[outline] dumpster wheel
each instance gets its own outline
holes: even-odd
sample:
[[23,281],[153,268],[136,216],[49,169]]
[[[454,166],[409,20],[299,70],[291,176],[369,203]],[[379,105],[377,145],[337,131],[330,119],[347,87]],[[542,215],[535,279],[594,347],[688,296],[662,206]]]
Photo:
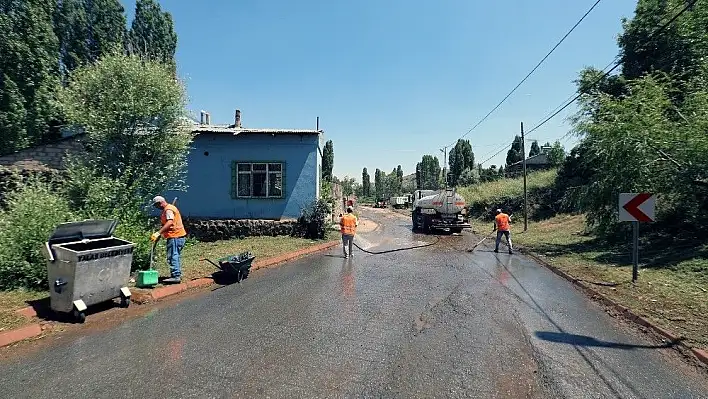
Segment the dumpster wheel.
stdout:
[[128,308],[130,305],[131,301],[130,297],[121,296],[120,306],[123,308]]
[[86,315],[85,312],[81,311],[77,310],[79,309],[74,309],[73,312],[73,316],[76,321],[80,323],[84,323],[86,319]]

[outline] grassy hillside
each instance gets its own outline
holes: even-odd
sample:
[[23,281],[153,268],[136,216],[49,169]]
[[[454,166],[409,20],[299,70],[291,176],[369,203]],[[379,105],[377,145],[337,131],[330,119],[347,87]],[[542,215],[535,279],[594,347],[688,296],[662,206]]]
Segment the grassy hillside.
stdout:
[[[458,191],[466,200],[470,213],[474,217],[484,217],[496,208],[500,207],[511,213],[521,212],[523,208],[523,177],[511,179],[503,179],[458,189]],[[550,197],[553,185],[557,174],[557,170],[553,170],[534,172],[527,175],[527,190],[529,194],[530,214],[540,214],[547,210],[552,204],[547,203]]]

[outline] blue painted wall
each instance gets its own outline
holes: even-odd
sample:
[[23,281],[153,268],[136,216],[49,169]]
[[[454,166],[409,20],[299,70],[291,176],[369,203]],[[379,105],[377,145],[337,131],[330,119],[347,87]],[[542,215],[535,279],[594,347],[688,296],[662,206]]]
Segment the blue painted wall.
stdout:
[[[174,196],[179,197],[177,205],[184,217],[222,219],[226,218],[245,219],[278,219],[296,218],[301,215],[301,211],[317,199],[319,191],[319,173],[321,161],[319,150],[321,135],[309,134],[241,134],[234,136],[230,134],[202,134],[195,136],[188,159],[187,192],[172,191],[164,195],[170,203]],[[284,198],[240,199],[232,198],[232,161],[249,162],[280,161],[284,163]]]

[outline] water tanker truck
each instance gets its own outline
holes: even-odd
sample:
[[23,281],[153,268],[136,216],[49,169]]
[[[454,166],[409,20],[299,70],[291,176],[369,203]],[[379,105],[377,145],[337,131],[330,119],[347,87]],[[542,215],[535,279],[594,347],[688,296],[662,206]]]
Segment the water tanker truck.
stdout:
[[414,197],[412,217],[413,231],[422,231],[427,234],[432,230],[448,230],[453,233],[459,233],[465,228],[472,228],[466,219],[465,200],[453,187],[441,191],[425,190],[418,190],[414,192]]

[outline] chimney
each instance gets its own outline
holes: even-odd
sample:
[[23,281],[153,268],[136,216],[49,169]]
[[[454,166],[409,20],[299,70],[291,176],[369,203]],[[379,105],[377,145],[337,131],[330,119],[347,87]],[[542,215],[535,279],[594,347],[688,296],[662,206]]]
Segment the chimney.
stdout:
[[203,125],[205,124],[206,120],[206,112],[202,110],[200,112],[200,124]]
[[211,126],[210,121],[210,113],[206,112],[205,115],[205,124],[209,126],[210,124]]
[[241,122],[241,111],[237,109],[235,111],[235,125],[234,123],[235,128],[240,128],[242,127]]

